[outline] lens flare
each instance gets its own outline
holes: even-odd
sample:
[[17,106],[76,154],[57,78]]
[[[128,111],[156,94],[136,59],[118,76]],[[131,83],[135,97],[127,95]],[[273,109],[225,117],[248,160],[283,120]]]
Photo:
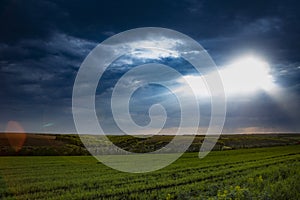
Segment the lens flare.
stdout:
[[7,125],[5,133],[6,137],[7,138],[10,145],[15,151],[16,152],[20,151],[22,148],[26,139],[26,134],[23,128],[18,122],[14,121],[9,121]]

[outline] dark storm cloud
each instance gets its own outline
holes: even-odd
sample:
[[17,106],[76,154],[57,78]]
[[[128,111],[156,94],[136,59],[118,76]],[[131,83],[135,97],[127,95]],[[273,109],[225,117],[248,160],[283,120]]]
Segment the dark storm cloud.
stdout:
[[[11,83],[6,86],[9,87],[14,87],[15,90],[10,89],[10,91],[22,96],[27,92],[34,97],[40,95],[40,93],[48,94],[50,96],[54,95],[58,93],[65,94],[63,90],[65,86],[71,87],[77,71],[83,58],[95,45],[95,43],[58,33],[56,33],[46,40],[24,40],[16,45],[2,47],[1,51],[9,53],[7,55],[3,54],[2,55],[1,72],[1,76],[9,82]],[[61,86],[60,90],[54,92],[56,89]],[[35,86],[40,88],[40,90],[37,88],[33,89]],[[66,85],[66,81],[71,84]],[[24,93],[18,94],[19,91]]]
[[[55,32],[47,38],[26,38],[15,44],[4,44],[0,50],[1,54],[0,75],[1,84],[4,86],[0,92],[1,96],[0,103],[1,110],[3,114],[0,118],[3,124],[10,120],[16,120],[22,123],[26,130],[45,131],[57,130],[66,131],[74,131],[73,127],[65,129],[65,124],[72,124],[71,105],[72,88],[77,71],[83,59],[96,44],[91,41],[70,36],[63,33]],[[49,122],[55,124],[45,130],[42,125]]]
[[0,24],[3,30],[0,34],[0,41],[6,43],[13,43],[17,42],[26,38],[44,38],[50,36],[52,32],[61,26],[67,13],[60,9],[58,5],[53,2],[49,1],[37,1],[33,0],[23,1],[16,1],[4,0],[1,4],[1,13]]
[[[25,120],[29,127],[36,127],[33,121],[42,117],[41,113],[47,112],[45,122],[60,121],[61,125],[53,128],[53,130],[64,130],[63,121],[70,124],[72,120],[71,111],[71,99],[73,83],[79,66],[90,50],[103,40],[116,33],[134,28],[152,26],[170,28],[188,35],[200,42],[220,67],[229,64],[232,59],[240,55],[252,53],[262,56],[270,63],[272,71],[277,83],[288,89],[293,93],[300,94],[300,45],[299,41],[300,27],[299,21],[300,17],[299,1],[243,1],[233,0],[227,1],[193,0],[175,1],[171,0],[151,1],[136,0],[132,1],[81,1],[77,0],[69,1],[15,1],[5,0],[0,3],[0,82],[1,86],[0,95],[1,108],[2,112],[0,125],[14,118]],[[256,119],[245,112],[240,115],[235,108],[229,106],[232,119],[239,115],[242,124],[247,125],[247,119],[254,122],[248,125],[271,124],[279,121],[283,124],[289,124],[285,117],[277,118],[283,115],[279,108],[278,113],[272,113],[276,105],[269,101],[267,103],[258,109],[262,112],[255,113]],[[168,62],[184,69],[183,65],[175,60],[168,60]],[[104,78],[108,83],[116,78],[116,74]],[[264,97],[259,97],[256,101],[264,101]],[[231,126],[235,127],[237,123],[232,122]],[[246,109],[247,105],[239,105]],[[267,113],[261,117],[260,113]]]

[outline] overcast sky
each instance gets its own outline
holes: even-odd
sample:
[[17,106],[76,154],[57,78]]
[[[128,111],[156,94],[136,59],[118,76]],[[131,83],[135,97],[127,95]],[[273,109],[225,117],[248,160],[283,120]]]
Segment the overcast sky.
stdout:
[[[8,121],[16,121],[28,132],[76,132],[72,115],[72,91],[76,75],[81,64],[90,51],[103,41],[113,35],[130,29],[142,27],[162,27],[172,29],[187,35],[200,43],[213,59],[220,70],[226,70],[250,55],[262,61],[269,68],[268,75],[272,78],[273,89],[262,88],[255,91],[243,92],[243,88],[235,91],[233,87],[227,90],[227,116],[223,132],[300,132],[300,22],[300,3],[296,1],[237,1],[190,0],[178,1],[171,0],[147,1],[37,1],[29,0],[19,1],[5,0],[0,3],[0,108],[0,130],[5,131]],[[193,67],[182,58],[171,55],[150,55],[145,53],[145,57],[138,55],[126,55],[115,61],[101,79],[96,95],[96,109],[101,124],[112,133],[117,132],[108,106],[111,93],[111,88],[124,73],[135,66],[153,61],[171,66],[192,81],[195,74]],[[156,85],[140,88],[134,95],[130,105],[132,109],[132,116],[138,125],[145,125],[149,122],[148,109],[153,103],[160,103],[166,107],[168,118],[165,128],[168,132],[178,125],[180,112],[176,98],[165,88]],[[204,97],[199,97],[202,119],[199,130],[205,130],[209,122],[210,108]],[[174,79],[174,86],[180,87],[180,79]],[[239,85],[246,85],[242,81]]]

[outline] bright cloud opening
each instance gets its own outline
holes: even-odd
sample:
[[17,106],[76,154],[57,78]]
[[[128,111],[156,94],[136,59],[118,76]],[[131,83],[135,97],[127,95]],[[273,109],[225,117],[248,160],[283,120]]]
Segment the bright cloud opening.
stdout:
[[[269,92],[275,88],[272,75],[270,73],[270,69],[269,64],[257,58],[253,57],[246,57],[238,60],[218,71],[222,79],[224,89],[226,96],[245,94],[250,94],[257,91],[262,90]],[[184,92],[186,87],[191,87],[194,93],[198,97],[209,97],[211,93],[209,90],[209,86],[205,83],[205,78],[208,78],[210,76],[215,76],[216,71],[211,73],[204,76],[190,75],[183,76],[178,82],[183,84],[185,80],[189,85],[185,84],[180,87],[179,90]]]
[[269,64],[257,58],[253,57],[245,57],[247,58],[242,58],[238,60],[232,64],[219,71],[222,78],[225,91],[226,94],[234,94],[249,93],[254,92],[258,90],[263,90],[268,91],[272,90],[275,86],[273,82],[273,78],[270,74],[270,69]]

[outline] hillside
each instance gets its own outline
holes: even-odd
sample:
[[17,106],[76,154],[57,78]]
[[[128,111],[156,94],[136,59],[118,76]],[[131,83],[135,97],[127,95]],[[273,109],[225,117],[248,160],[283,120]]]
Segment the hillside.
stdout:
[[[12,133],[0,133],[0,156],[29,155],[35,156],[42,155],[89,155],[89,152],[85,148],[77,134],[54,134]],[[241,134],[237,135],[222,135],[215,146],[213,150],[225,150],[246,148],[263,147],[278,146],[300,144],[300,134]],[[170,142],[174,136],[170,135],[160,135],[158,136],[139,138],[128,136],[109,136],[109,139],[116,145],[128,151],[140,153],[151,152],[161,148]],[[188,152],[198,152],[205,136],[196,136],[191,146],[189,147]],[[89,138],[96,146],[102,140],[102,136],[85,135],[84,137]],[[190,135],[180,136],[183,140],[188,137],[194,137]],[[109,145],[105,146],[109,149]]]

